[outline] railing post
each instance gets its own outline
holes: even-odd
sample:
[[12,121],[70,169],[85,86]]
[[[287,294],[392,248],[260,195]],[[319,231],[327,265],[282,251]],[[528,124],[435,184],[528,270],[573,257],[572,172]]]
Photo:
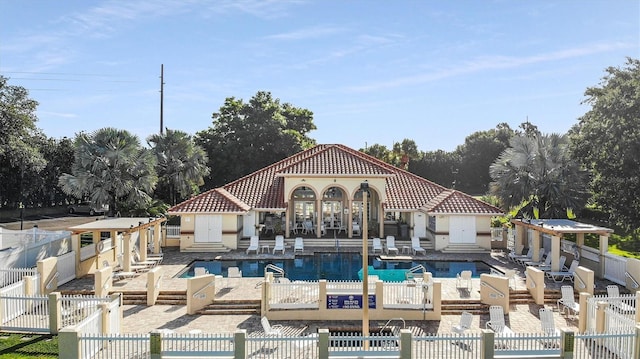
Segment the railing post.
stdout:
[[234,359],[246,359],[246,330],[242,329],[238,330],[234,333]]
[[592,295],[586,292],[579,292],[579,299],[578,303],[580,309],[578,315],[579,319],[578,320],[578,332],[583,334],[586,330],[588,310],[588,303],[587,305],[588,300]]
[[480,355],[480,359],[493,359],[495,350],[495,334],[493,331],[486,329],[481,329]]
[[318,358],[321,359],[328,359],[329,357],[329,330],[327,329],[319,329],[318,332],[319,336],[318,347]]
[[48,295],[49,323],[50,334],[57,334],[62,320],[60,299],[61,295],[60,292],[53,292]]
[[150,358],[153,359],[161,359],[162,343],[162,336],[160,332],[156,331],[152,331],[150,334],[150,342],[149,340],[150,349],[149,347],[150,353]]
[[570,359],[574,357],[575,337],[574,332],[570,331],[566,331],[563,329],[559,329],[560,333],[560,347],[561,359]]
[[74,359],[81,358],[81,354],[79,337],[79,333],[73,328],[63,328],[58,334],[58,351],[60,359]]
[[412,335],[410,329],[400,329],[400,359],[412,359]]
[[635,311],[635,320],[636,322],[640,322],[640,291],[636,291],[635,296],[635,302],[636,306]]

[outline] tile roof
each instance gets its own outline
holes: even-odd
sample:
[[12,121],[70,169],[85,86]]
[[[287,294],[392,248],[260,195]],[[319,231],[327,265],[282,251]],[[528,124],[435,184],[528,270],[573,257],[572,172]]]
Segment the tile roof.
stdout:
[[169,212],[174,214],[199,212],[214,213],[247,212],[249,209],[282,211],[286,209],[284,194],[284,176],[344,176],[348,175],[386,177],[387,184],[386,191],[387,202],[382,204],[385,211],[411,211],[420,209],[428,213],[473,214],[481,214],[490,215],[503,213],[500,209],[458,191],[448,189],[409,172],[395,167],[369,155],[338,144],[324,144],[298,153],[223,186],[203,193],[170,208]]

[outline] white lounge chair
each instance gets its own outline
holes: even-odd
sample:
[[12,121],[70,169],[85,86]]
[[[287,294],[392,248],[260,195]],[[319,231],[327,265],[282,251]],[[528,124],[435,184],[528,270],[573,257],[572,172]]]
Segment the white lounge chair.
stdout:
[[472,271],[470,270],[464,270],[457,274],[456,279],[456,287],[458,288],[466,286],[467,289],[470,290],[472,289]]
[[537,261],[527,261],[523,262],[524,267],[525,266],[533,266],[546,265],[550,265],[552,256],[548,254],[546,254],[546,259],[545,256],[545,252],[543,251],[539,251],[539,256]]
[[534,248],[530,247],[525,255],[518,255],[513,252],[510,252],[508,256],[508,259],[514,262],[518,262],[518,260],[523,259],[527,260],[527,261],[531,259],[533,254],[533,249]]
[[452,327],[451,330],[455,333],[459,334],[463,334],[468,330],[470,329],[473,320],[473,316],[470,312],[464,311],[460,317],[460,321],[458,325]]
[[[490,316],[490,320],[486,322],[486,328],[492,330],[496,333],[496,337],[500,337],[509,336],[513,335],[513,331],[506,325],[504,318],[504,311],[502,306],[494,305],[489,307]],[[509,347],[503,342],[495,341],[500,343],[498,345],[501,347]]]
[[256,253],[254,254],[257,254],[259,249],[259,236],[251,236],[250,241],[249,247],[247,248],[246,253],[248,254],[252,251]]
[[[560,332],[555,326],[555,322],[552,309],[548,308],[541,308],[539,311],[539,316],[541,323],[541,329],[544,334],[550,336],[559,336]],[[540,339],[541,344],[547,348],[555,348],[559,347],[559,343],[554,339]]]
[[284,240],[284,236],[280,235],[276,235],[275,239],[275,243],[273,251],[273,254],[277,253],[275,252],[277,251],[281,251],[283,255],[285,253]]
[[417,253],[421,253],[426,254],[426,249],[422,247],[421,246],[419,237],[415,236],[411,238],[412,244],[412,249],[415,256]]
[[557,302],[558,310],[563,313],[567,312],[567,316],[571,311],[575,315],[579,314],[580,309],[579,304],[575,302],[574,291],[572,286],[564,285],[561,288],[561,298]]
[[398,248],[395,245],[395,237],[391,235],[386,237],[386,245],[387,249],[386,250],[387,254],[393,253],[397,255],[399,252]]
[[304,252],[304,242],[302,237],[297,237],[295,238],[294,249],[294,253],[298,252],[296,251]]
[[545,276],[549,279],[553,280],[554,282],[559,283],[564,281],[568,278],[573,283],[573,277],[575,271],[579,265],[579,261],[574,260],[571,265],[567,271],[549,271],[545,272]]
[[381,243],[381,239],[379,238],[373,238],[372,244],[373,246],[372,253],[376,254],[376,251],[379,251],[379,253],[383,253],[383,247]]
[[267,317],[262,317],[261,320],[261,324],[263,328],[264,332],[266,336],[282,336],[282,328],[284,328],[280,325],[276,325],[272,326],[269,321]]
[[[566,257],[563,255],[562,254],[559,258],[559,267],[561,270],[566,269],[565,265],[566,261]],[[545,272],[551,271],[551,266],[550,262],[547,266],[547,264],[543,265],[540,265],[536,267],[538,269]]]
[[228,274],[227,275],[228,278],[241,278],[242,276],[242,271],[237,267],[229,267],[227,270]]

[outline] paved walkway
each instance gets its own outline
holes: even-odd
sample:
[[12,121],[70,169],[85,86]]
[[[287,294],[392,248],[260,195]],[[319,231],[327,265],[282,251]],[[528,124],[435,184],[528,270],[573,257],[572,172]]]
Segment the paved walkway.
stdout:
[[[153,306],[133,305],[125,305],[124,310],[124,318],[123,331],[129,333],[145,333],[159,329],[169,329],[179,332],[186,333],[196,329],[211,333],[227,333],[246,328],[248,333],[261,333],[260,317],[256,315],[186,315],[186,306],[175,306],[157,305]],[[161,265],[164,275],[162,290],[186,290],[186,278],[172,278],[180,272],[193,260],[211,260],[222,257],[239,259],[247,257],[243,251],[225,254],[211,253],[182,253],[175,249],[170,249],[165,252],[165,259]],[[532,304],[511,306],[507,324],[514,332],[531,333],[540,332],[540,321],[537,314],[541,306]],[[260,299],[260,289],[255,285],[260,282],[261,278],[226,278],[226,288],[219,292],[219,297],[225,299]],[[443,315],[440,321],[409,321],[405,324],[417,335],[427,333],[450,333],[452,327],[459,323],[460,315]],[[271,324],[280,324],[286,327],[285,332],[293,335],[314,332],[319,328],[346,327],[361,327],[362,321],[348,322],[320,322],[276,321]],[[442,283],[443,299],[456,300],[479,299],[479,279],[473,278],[472,290],[456,288],[456,280],[449,278],[435,278]],[[521,271],[522,267],[517,267],[500,252],[490,254],[464,254],[464,260],[482,260],[498,269],[516,268]],[[146,283],[146,275],[114,283],[114,291],[144,290]],[[81,289],[90,290],[93,286],[93,277],[87,277],[72,281],[62,286],[61,290]],[[577,321],[567,319],[555,310],[554,315],[556,328],[577,329]],[[463,255],[456,254],[431,253],[417,258],[431,260],[460,260]],[[485,324],[488,319],[488,315],[474,315],[472,331],[485,328]],[[521,272],[517,279],[516,288],[521,289],[526,288]],[[383,326],[385,321],[371,321],[371,326]],[[266,253],[257,255],[258,258],[268,258],[274,256]],[[248,256],[255,259],[256,255]]]

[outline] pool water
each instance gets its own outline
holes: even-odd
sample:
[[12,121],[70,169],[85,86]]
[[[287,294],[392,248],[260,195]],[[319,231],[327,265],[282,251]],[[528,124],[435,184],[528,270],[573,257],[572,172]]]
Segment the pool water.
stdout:
[[[243,277],[264,277],[264,268],[270,263],[284,269],[286,277],[292,280],[317,280],[321,279],[334,280],[359,280],[358,272],[362,270],[362,256],[358,253],[332,253],[316,253],[312,256],[299,256],[294,259],[279,259],[275,258],[265,259],[193,261],[185,270],[179,273],[176,277],[185,278],[190,278],[194,276],[194,267],[203,267],[211,274],[227,276],[227,268],[232,267],[239,267]],[[403,261],[381,260],[377,257],[369,257],[369,264],[374,271],[390,269],[401,273],[417,265],[422,265],[437,278],[455,278],[456,274],[464,270],[471,270],[474,277],[479,277],[481,273],[491,273],[491,266],[483,262],[477,261],[431,261],[417,260]],[[393,281],[405,279],[403,274],[397,278],[380,275],[381,280]]]

